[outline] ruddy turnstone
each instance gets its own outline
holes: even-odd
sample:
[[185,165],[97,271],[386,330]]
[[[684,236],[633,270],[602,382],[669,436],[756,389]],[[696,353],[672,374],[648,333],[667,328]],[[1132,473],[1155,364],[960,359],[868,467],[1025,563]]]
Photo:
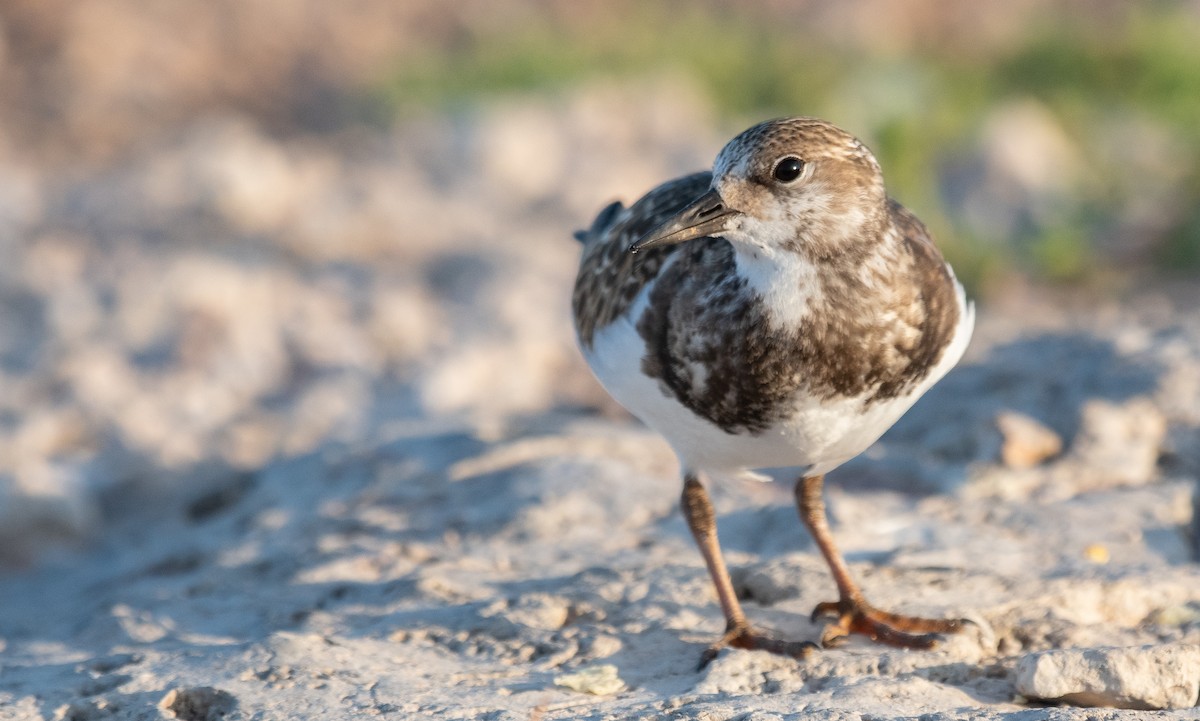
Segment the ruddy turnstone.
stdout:
[[572,300],[579,347],[597,378],[617,401],[667,439],[679,458],[683,475],[682,510],[710,572],[726,622],[726,633],[705,653],[705,661],[726,645],[805,657],[815,644],[774,639],[751,629],[741,608],[719,548],[714,511],[700,478],[745,475],[750,469],[797,466],[802,469],[794,490],[799,512],[831,570],[840,598],[817,605],[812,618],[831,617],[820,640],[829,647],[854,632],[898,647],[931,648],[940,634],[960,630],[965,620],[934,620],[884,612],[869,604],[850,575],[828,527],[822,493],[824,475],[865,450],[961,358],[972,332],[975,311],[920,220],[886,194],[880,167],[868,147],[846,132],[820,119],[797,117],[762,122],[735,137],[718,154],[713,169],[662,183],[628,209],[616,202],[601,211],[589,230],[576,234],[585,246]]

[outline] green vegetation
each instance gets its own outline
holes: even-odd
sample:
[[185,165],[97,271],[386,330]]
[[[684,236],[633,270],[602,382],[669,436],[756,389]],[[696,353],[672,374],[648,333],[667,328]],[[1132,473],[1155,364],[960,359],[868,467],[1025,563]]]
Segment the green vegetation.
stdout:
[[[994,52],[954,49],[952,42],[897,56],[836,43],[816,31],[700,7],[649,3],[632,6],[635,17],[610,15],[577,28],[566,21],[530,21],[520,31],[483,35],[466,44],[396,68],[377,89],[376,102],[391,114],[429,105],[452,105],[517,91],[552,91],[600,77],[627,77],[670,67],[694,76],[726,118],[747,119],[787,113],[819,114],[845,125],[869,141],[885,169],[892,192],[929,222],[946,252],[969,280],[977,280],[1012,267],[1052,280],[1088,279],[1100,271],[1137,264],[1192,273],[1200,266],[1200,15],[1176,3],[1158,2],[1125,7],[1119,21],[1048,15],[1020,40]],[[1022,103],[1036,105],[1070,143],[1081,167],[1058,196],[1016,223],[996,228],[969,215],[957,198],[962,175],[979,165],[986,125],[1000,108]]]

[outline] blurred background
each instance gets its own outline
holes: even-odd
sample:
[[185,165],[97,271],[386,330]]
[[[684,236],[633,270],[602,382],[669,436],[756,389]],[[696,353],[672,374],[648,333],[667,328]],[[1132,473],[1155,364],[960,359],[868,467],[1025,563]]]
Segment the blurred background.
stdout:
[[336,447],[368,446],[439,424],[467,423],[485,437],[552,411],[615,412],[577,357],[566,307],[579,251],[570,234],[614,197],[630,201],[666,177],[707,167],[728,137],[762,118],[787,114],[820,115],[860,136],[877,152],[892,194],[922,217],[986,311],[989,301],[1045,286],[1086,299],[1193,282],[1200,267],[1200,2],[1052,2],[960,3],[938,0],[667,2],[364,0],[185,0],[149,4],[135,0],[6,0],[0,7],[0,445],[0,561],[20,562],[52,539],[77,539],[156,497],[198,493],[284,458]]

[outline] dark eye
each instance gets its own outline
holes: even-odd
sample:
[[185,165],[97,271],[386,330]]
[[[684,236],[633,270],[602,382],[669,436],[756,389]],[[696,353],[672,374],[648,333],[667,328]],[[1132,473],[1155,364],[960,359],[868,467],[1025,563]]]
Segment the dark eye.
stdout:
[[789,183],[794,181],[802,174],[804,167],[804,162],[798,158],[789,156],[778,161],[773,170],[772,174],[775,179],[783,183]]

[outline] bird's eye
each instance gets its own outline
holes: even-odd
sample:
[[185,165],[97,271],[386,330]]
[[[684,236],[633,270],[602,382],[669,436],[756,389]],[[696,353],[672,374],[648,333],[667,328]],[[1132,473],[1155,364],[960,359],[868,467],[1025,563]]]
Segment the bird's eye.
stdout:
[[785,183],[790,183],[799,178],[804,169],[804,161],[798,158],[789,156],[783,158],[777,162],[772,172],[773,177],[780,182]]

